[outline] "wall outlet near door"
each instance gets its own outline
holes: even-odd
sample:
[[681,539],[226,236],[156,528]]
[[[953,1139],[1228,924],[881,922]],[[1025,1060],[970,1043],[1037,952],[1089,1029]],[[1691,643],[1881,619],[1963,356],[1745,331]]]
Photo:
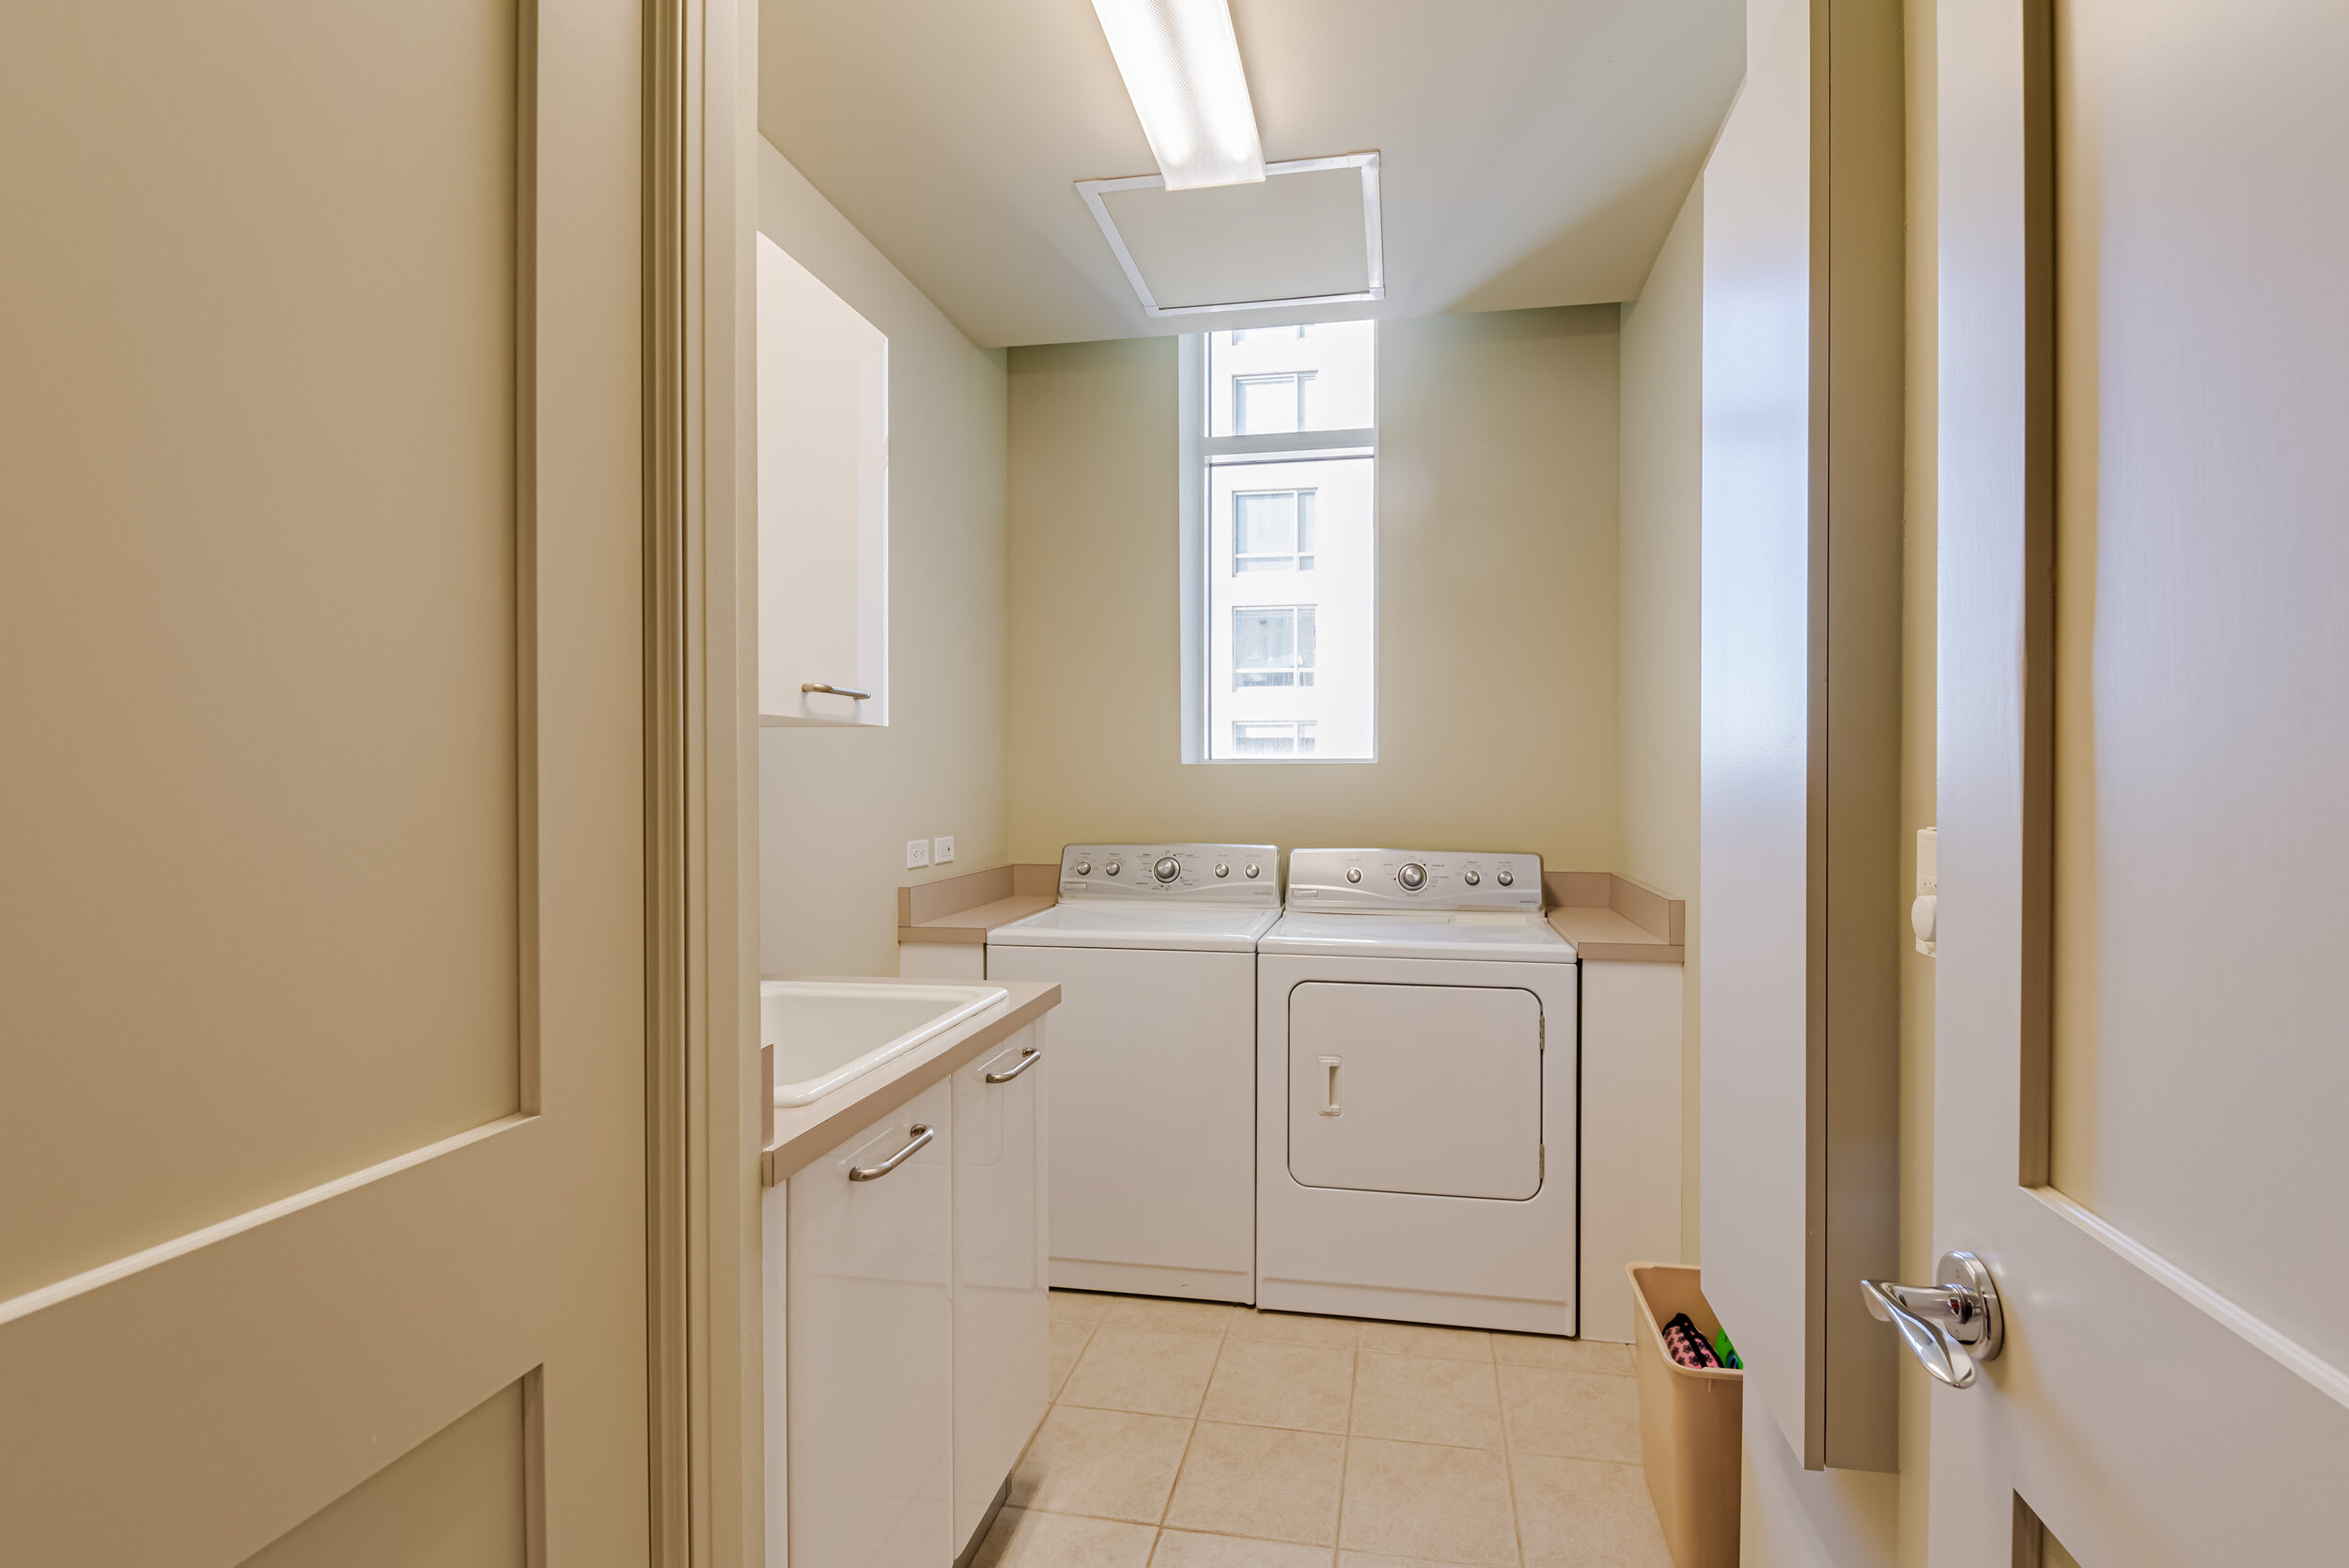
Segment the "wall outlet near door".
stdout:
[[908,870],[922,868],[930,864],[930,841],[925,838],[907,841],[905,865]]
[[951,863],[955,859],[955,842],[953,836],[945,835],[933,839],[932,859],[934,863],[941,864]]

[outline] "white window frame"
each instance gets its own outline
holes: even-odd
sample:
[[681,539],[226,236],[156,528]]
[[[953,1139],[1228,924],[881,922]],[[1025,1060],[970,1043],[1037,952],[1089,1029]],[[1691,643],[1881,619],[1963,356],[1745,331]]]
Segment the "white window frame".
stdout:
[[[1380,746],[1379,677],[1382,641],[1379,613],[1377,427],[1249,436],[1207,436],[1206,334],[1183,334],[1178,339],[1178,596],[1182,679],[1181,755],[1185,764],[1255,766],[1277,763],[1305,766],[1336,766],[1376,763]],[[1370,755],[1362,757],[1286,756],[1213,758],[1207,734],[1208,701],[1207,467],[1210,462],[1283,462],[1324,458],[1361,458],[1373,465],[1370,572],[1373,585]]]

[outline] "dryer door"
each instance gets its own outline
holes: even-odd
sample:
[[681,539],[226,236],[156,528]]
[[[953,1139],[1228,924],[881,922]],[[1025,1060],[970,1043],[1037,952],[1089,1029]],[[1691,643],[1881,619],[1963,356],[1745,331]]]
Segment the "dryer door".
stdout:
[[1542,1186],[1543,1017],[1535,994],[1519,988],[1309,982],[1295,986],[1289,997],[1289,1170],[1296,1182],[1310,1187],[1502,1200],[1529,1200]]

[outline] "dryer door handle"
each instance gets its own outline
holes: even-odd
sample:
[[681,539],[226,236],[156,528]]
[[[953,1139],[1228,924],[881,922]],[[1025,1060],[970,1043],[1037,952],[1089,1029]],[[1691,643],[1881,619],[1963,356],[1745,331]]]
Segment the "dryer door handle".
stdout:
[[1337,1056],[1321,1056],[1318,1061],[1322,1073],[1323,1102],[1317,1113],[1327,1117],[1336,1117],[1343,1114],[1339,1097],[1342,1058]]

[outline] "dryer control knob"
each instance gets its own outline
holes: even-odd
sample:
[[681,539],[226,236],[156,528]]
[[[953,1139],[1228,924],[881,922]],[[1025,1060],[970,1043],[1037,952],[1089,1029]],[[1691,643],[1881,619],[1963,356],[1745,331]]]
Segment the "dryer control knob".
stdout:
[[[1506,869],[1502,869],[1497,875],[1497,882],[1503,887],[1513,886],[1514,878],[1512,872]],[[1115,870],[1112,866],[1112,875]]]
[[1347,882],[1355,884],[1359,884],[1361,879],[1361,874],[1359,867],[1349,868],[1346,874]]
[[1106,863],[1105,870],[1107,875],[1113,877],[1119,876],[1121,869],[1121,862],[1113,860]]
[[1480,884],[1481,877],[1477,871],[1471,869],[1464,873],[1464,882],[1471,888]]
[[1425,884],[1428,876],[1423,865],[1412,862],[1402,866],[1398,873],[1398,880],[1407,891],[1420,891]]
[[1244,875],[1249,878],[1252,879],[1257,877],[1259,874],[1259,867],[1256,863],[1251,862],[1244,867]]
[[1157,881],[1162,884],[1172,883],[1179,876],[1181,869],[1180,862],[1171,855],[1158,859],[1153,867],[1153,875]]
[[1091,863],[1087,861],[1080,861],[1074,868],[1075,872],[1079,877],[1086,877],[1091,875],[1092,869]]
[[1221,878],[1227,877],[1229,871],[1229,866],[1227,862],[1219,862],[1214,868],[1214,873],[1217,877]]

